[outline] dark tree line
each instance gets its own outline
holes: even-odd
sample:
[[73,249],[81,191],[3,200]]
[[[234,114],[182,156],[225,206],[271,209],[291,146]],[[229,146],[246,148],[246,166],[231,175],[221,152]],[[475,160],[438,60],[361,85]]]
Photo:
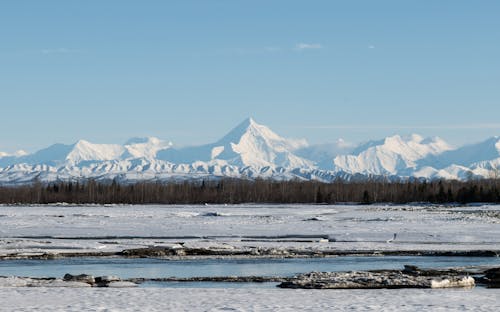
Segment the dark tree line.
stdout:
[[325,183],[310,181],[285,181],[224,179],[215,181],[187,182],[178,183],[142,182],[127,184],[98,182],[91,180],[80,182],[34,183],[29,185],[13,186],[0,186],[0,204],[43,204],[61,202],[81,204],[93,203],[100,204],[112,203],[127,204],[157,204],[250,203],[340,203],[351,202],[368,204],[385,202],[394,203],[426,202],[435,203],[466,203],[477,202],[500,203],[500,180],[494,179],[463,182],[455,181],[445,181],[425,182],[415,181],[398,183],[374,181],[348,183],[344,182]]

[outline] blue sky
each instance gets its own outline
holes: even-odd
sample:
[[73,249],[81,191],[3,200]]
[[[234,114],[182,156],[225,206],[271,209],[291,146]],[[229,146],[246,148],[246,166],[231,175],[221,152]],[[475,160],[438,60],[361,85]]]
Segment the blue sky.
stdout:
[[22,148],[32,151],[56,142],[71,143],[81,138],[100,143],[121,143],[133,136],[157,136],[181,145],[205,143],[218,139],[249,115],[284,136],[305,138],[314,143],[333,141],[340,137],[353,142],[379,138],[396,133],[407,134],[438,135],[456,144],[475,141],[500,133],[500,1],[423,0],[333,1],[238,1],[234,0],[124,1],[101,0],[69,1],[1,1],[0,6],[0,152]]

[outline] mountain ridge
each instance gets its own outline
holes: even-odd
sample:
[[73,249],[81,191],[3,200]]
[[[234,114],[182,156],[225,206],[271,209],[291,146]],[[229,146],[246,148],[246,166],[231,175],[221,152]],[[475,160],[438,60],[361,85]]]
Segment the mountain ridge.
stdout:
[[247,118],[214,143],[177,148],[171,142],[154,137],[132,138],[121,144],[96,144],[82,139],[72,144],[55,144],[30,154],[21,152],[14,154],[0,153],[0,184],[27,183],[37,178],[44,181],[73,180],[90,178],[102,180],[117,179],[124,181],[153,180],[168,181],[226,177],[237,178],[249,178],[316,180],[327,182],[338,180],[358,181],[380,177],[397,179],[452,179],[489,178],[498,175],[500,164],[500,137],[494,136],[480,142],[455,148],[437,136],[425,138],[416,134],[406,136],[396,135],[355,145],[339,140],[333,143],[310,145],[305,139],[291,139],[283,138],[266,126],[259,124],[251,118]]

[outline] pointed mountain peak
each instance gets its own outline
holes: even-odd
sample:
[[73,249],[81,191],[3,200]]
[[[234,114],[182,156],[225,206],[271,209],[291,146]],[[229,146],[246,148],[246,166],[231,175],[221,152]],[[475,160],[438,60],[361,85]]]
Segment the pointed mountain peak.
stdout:
[[240,125],[251,126],[258,125],[252,117],[249,117],[244,120],[243,121]]
[[65,160],[71,163],[78,163],[84,161],[99,161],[116,159],[123,153],[123,149],[120,145],[112,144],[95,144],[83,139],[76,142],[76,143],[69,147],[70,149],[65,158]]
[[299,140],[293,139],[286,139],[278,135],[267,126],[259,124],[252,118],[247,118],[216,143],[216,145],[222,145],[232,143],[238,144],[242,142],[242,140],[246,141],[251,140],[257,140],[262,142],[266,142],[267,145],[280,146],[285,149],[294,150],[308,146],[307,141],[303,139]]
[[251,117],[249,117],[245,119],[232,130],[231,132],[237,132],[242,133],[249,129],[253,128],[266,127],[264,126],[259,124]]
[[244,122],[249,124],[253,124],[256,123],[254,119],[252,118],[254,117],[249,117],[245,119]]
[[79,140],[72,145],[76,148],[81,147],[85,147],[93,144],[88,141],[83,139],[81,139]]
[[291,164],[308,163],[292,154],[293,151],[308,146],[307,142],[304,140],[285,139],[274,132],[266,126],[258,124],[251,118],[247,118],[220,140],[212,145],[215,149],[211,150],[211,158],[225,159],[233,161],[237,159],[235,163],[239,165],[260,167],[274,165],[288,167],[292,167]]
[[[217,143],[227,143],[231,142],[235,143],[239,142],[244,135],[251,132],[255,136],[259,136],[265,134],[272,136],[274,138],[278,138],[280,137],[265,126],[256,123],[253,118],[249,117],[243,121],[234,128]],[[266,132],[268,133],[261,133]]]

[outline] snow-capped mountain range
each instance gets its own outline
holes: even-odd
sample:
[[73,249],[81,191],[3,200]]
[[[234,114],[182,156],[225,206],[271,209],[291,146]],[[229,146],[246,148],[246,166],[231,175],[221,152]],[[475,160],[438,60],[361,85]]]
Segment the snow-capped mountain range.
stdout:
[[393,180],[413,178],[426,179],[460,179],[500,177],[500,137],[493,137],[479,143],[455,148],[438,137],[424,138],[416,134],[405,137],[397,135],[353,146],[341,140],[331,144],[309,145],[306,140],[286,139],[250,118],[244,121],[215,143],[198,146],[177,148],[170,142],[151,137],[130,139],[124,144],[96,144],[83,140],[70,145],[56,144],[31,154],[21,151],[14,154],[0,153],[0,184],[28,183],[37,179],[43,181],[75,180],[86,179],[109,180],[116,179],[120,181],[157,180],[161,181],[226,177],[316,180],[330,182],[337,179],[354,180],[373,178],[384,178]]

